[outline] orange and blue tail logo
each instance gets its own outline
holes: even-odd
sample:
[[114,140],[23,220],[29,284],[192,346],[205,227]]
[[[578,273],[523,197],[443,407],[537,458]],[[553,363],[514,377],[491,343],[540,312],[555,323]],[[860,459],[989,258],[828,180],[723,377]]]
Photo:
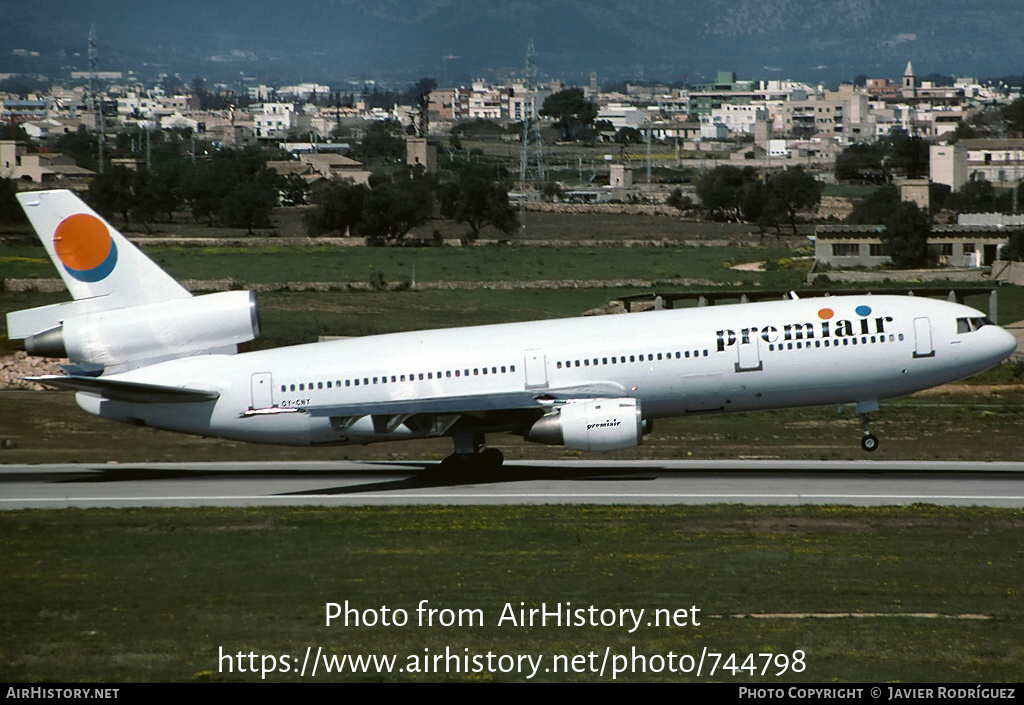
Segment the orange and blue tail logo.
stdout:
[[66,218],[58,225],[54,234],[54,244],[57,255],[67,272],[76,279],[83,282],[92,283],[105,279],[113,270],[117,261],[117,248],[105,223],[91,214],[79,213]]

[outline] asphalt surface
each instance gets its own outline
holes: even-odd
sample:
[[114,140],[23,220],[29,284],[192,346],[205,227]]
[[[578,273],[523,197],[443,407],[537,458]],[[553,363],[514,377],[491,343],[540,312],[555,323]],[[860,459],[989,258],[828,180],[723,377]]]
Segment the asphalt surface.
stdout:
[[465,504],[698,504],[721,503],[778,505],[831,504],[864,506],[926,504],[1024,507],[1024,463],[880,461],[674,460],[664,461],[509,461],[500,472],[457,476],[445,474],[432,462],[154,463],[57,465],[0,465],[0,510],[77,507],[352,505]]

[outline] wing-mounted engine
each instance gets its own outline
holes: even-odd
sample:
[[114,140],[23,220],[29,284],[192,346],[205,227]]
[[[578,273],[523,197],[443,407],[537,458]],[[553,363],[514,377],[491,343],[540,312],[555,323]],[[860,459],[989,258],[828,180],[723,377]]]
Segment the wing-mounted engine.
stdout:
[[[255,292],[231,291],[110,310],[74,312],[75,301],[64,305],[62,320],[55,326],[25,337],[26,351],[32,355],[69,358],[74,363],[103,366],[107,368],[134,367],[170,359],[212,352],[235,352],[237,344],[256,338],[260,332],[259,310]],[[41,308],[19,314],[43,313]]]
[[604,398],[574,401],[559,406],[536,421],[525,434],[526,440],[553,445],[564,445],[567,449],[593,451],[607,451],[635,447],[641,444],[646,427],[642,418],[639,401],[633,398]]

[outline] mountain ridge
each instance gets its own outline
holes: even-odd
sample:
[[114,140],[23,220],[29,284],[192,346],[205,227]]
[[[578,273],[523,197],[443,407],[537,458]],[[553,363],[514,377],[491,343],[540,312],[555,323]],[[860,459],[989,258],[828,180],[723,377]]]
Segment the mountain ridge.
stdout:
[[[334,80],[362,76],[396,80],[431,75],[443,82],[461,82],[478,75],[495,79],[522,71],[527,43],[533,38],[542,75],[580,82],[595,70],[603,81],[622,78],[710,80],[718,69],[736,71],[741,77],[836,81],[860,74],[897,77],[910,59],[921,74],[1009,75],[1023,72],[1021,47],[1024,43],[1024,4],[1017,0],[820,0],[812,6],[798,0],[704,0],[700,2],[637,0],[626,6],[610,0],[421,0],[294,0],[287,6],[230,0],[180,0],[172,6],[142,6],[109,0],[53,0],[41,7],[22,0],[0,0],[0,14],[17,30],[0,36],[0,71],[27,71],[56,63],[81,70],[87,69],[86,39],[93,24],[100,39],[100,69],[136,68],[136,64],[217,78],[241,73],[280,80]],[[12,54],[15,49],[41,52],[39,57]]]

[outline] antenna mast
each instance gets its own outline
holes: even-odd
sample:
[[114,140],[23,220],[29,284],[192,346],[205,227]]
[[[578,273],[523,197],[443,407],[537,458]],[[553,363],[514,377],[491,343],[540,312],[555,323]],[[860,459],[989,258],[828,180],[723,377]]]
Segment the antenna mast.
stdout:
[[97,86],[98,46],[95,25],[91,25],[88,41],[88,50],[89,68],[88,91],[96,113],[98,133],[98,174],[104,174],[104,152],[105,130],[102,101],[97,95]]
[[536,98],[538,89],[536,81],[537,73],[534,44],[532,38],[528,45],[526,58],[524,87],[522,148],[520,170],[522,186],[525,194],[525,187],[529,177],[531,145],[533,147],[534,167],[534,175],[537,180],[544,181],[545,175],[539,118],[537,116]]

